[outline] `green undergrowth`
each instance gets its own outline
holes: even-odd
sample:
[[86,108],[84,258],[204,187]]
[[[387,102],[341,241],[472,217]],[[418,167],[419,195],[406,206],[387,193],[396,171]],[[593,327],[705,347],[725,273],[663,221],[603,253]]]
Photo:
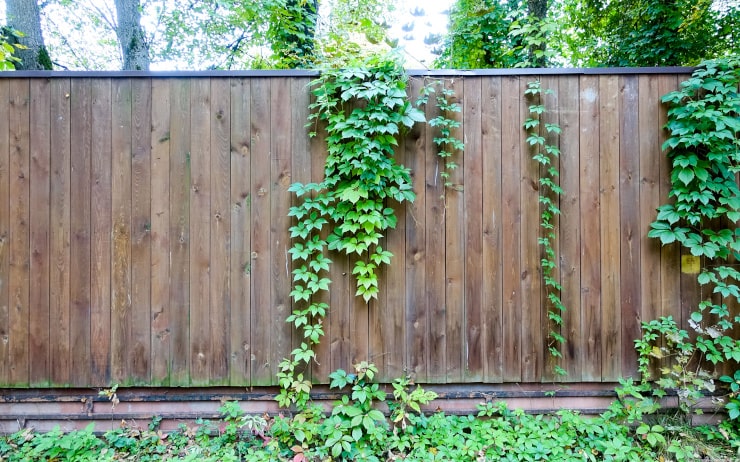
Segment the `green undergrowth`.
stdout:
[[66,433],[56,429],[43,435],[28,429],[0,437],[0,461],[146,461],[175,460],[204,462],[217,461],[432,461],[729,461],[740,457],[740,429],[735,421],[727,421],[717,426],[690,426],[668,415],[656,414],[631,394],[628,381],[624,383],[618,400],[601,416],[584,416],[575,411],[563,410],[550,414],[528,414],[521,410],[509,410],[504,402],[479,404],[477,415],[449,415],[442,412],[425,413],[423,407],[434,408],[435,393],[414,385],[406,378],[395,380],[391,393],[372,381],[375,366],[360,363],[353,374],[340,370],[332,374],[332,387],[346,393],[328,409],[314,403],[297,414],[275,416],[244,414],[237,402],[226,402],[220,409],[223,417],[215,421],[199,421],[192,427],[183,424],[176,431],[164,432],[158,428],[162,418],[154,418],[146,429],[123,422],[119,428],[97,435],[92,424],[83,430]]

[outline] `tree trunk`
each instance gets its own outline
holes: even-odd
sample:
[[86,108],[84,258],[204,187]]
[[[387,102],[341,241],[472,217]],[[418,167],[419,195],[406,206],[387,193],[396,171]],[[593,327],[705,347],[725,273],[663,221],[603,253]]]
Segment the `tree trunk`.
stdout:
[[13,54],[22,61],[15,64],[16,70],[52,70],[52,64],[45,46],[41,29],[39,8],[36,0],[6,0],[6,13],[8,26],[25,34],[17,42],[27,48],[19,49]]
[[149,56],[149,45],[146,40],[144,32],[141,26],[140,4],[140,0],[115,0],[115,4],[117,13],[117,22],[116,33],[121,49],[123,60],[123,70],[149,70],[150,57]]
[[[529,15],[535,17],[539,24],[546,19],[548,10],[548,0],[527,0],[527,3]],[[544,41],[541,43],[531,46],[529,51],[530,59],[534,67],[542,68],[547,66],[547,60],[546,56],[536,56],[537,51],[545,53],[547,45]]]

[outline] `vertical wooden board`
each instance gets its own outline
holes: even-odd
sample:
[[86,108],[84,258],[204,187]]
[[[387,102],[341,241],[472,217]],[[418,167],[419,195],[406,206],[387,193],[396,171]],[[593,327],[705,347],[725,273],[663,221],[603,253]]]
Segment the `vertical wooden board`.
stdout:
[[[390,205],[397,218],[397,224],[395,229],[388,230],[384,248],[393,254],[390,265],[384,268],[382,281],[386,292],[380,296],[380,303],[376,304],[379,327],[382,335],[376,336],[381,343],[376,349],[371,349],[373,361],[382,366],[381,374],[384,380],[390,381],[394,378],[407,374],[407,351],[405,313],[406,289],[407,247],[406,242],[407,224],[409,203],[398,203],[394,201]],[[418,123],[413,125],[403,138],[396,152],[396,162],[407,167],[410,160],[425,156],[424,145],[424,133],[425,124]],[[424,83],[422,78],[410,78],[407,93],[412,96],[418,95]],[[424,170],[413,172],[412,184],[416,185],[415,190],[424,191]]]
[[190,109],[191,99],[190,95],[191,79],[176,79],[171,82],[169,177],[170,186],[169,221],[170,256],[170,290],[169,294],[170,312],[170,363],[169,368],[170,386],[184,386],[189,384],[190,368],[190,265],[190,200],[191,176],[191,159],[190,134],[191,118]]
[[213,78],[211,82],[211,98],[212,102],[211,121],[210,159],[211,165],[211,253],[210,290],[211,294],[210,305],[210,334],[212,360],[210,364],[210,385],[228,385],[229,373],[228,343],[231,336],[229,323],[231,307],[230,300],[230,234],[231,230],[230,217],[230,130],[231,126],[230,109],[230,81],[225,78]]
[[9,121],[9,147],[10,157],[9,166],[10,178],[9,195],[12,199],[10,206],[10,228],[9,237],[10,267],[8,283],[10,297],[9,312],[9,335],[10,383],[15,386],[27,386],[29,381],[29,317],[30,307],[29,302],[30,280],[29,229],[30,204],[29,191],[30,167],[29,163],[30,151],[30,87],[28,79],[12,79],[9,83],[10,102]]
[[[49,79],[32,79],[30,83],[30,125],[33,130],[33,136],[30,141],[31,162],[30,167],[30,202],[33,206],[30,215],[30,240],[31,250],[30,272],[33,276],[33,288],[30,292],[30,328],[29,332],[30,348],[29,354],[30,368],[30,386],[42,386],[48,384],[50,376],[50,358],[49,354],[50,326],[49,296],[50,268],[49,240],[50,200],[50,89]],[[7,195],[2,195],[2,201],[9,199]],[[2,169],[2,161],[0,161],[0,172]]]
[[619,267],[620,255],[619,175],[619,143],[620,139],[619,106],[619,83],[618,76],[599,76],[600,109],[600,127],[599,131],[600,171],[599,175],[601,202],[600,214],[601,224],[601,270],[602,312],[601,339],[602,379],[606,381],[615,381],[620,377],[621,367],[621,344],[620,275]]
[[50,326],[54,327],[50,332],[51,378],[53,384],[61,385],[70,383],[70,270],[70,215],[71,211],[70,194],[70,154],[70,81],[66,79],[51,79],[51,176],[50,195],[51,199],[50,222],[51,229],[50,246],[51,259],[50,278]]
[[633,340],[640,336],[641,306],[640,225],[639,221],[640,201],[640,179],[638,99],[638,86],[637,77],[625,76],[619,78],[620,98],[620,140],[620,218],[621,236],[620,251],[621,255],[620,278],[620,291],[622,338],[622,359],[621,376],[630,376],[636,374],[636,357]]
[[[457,168],[448,171],[450,181],[455,185],[462,185],[461,190],[452,191],[448,189],[446,196],[445,233],[446,250],[445,259],[445,290],[447,359],[446,370],[446,382],[453,383],[462,381],[465,351],[465,294],[464,290],[465,272],[465,216],[464,212],[465,196],[465,168],[464,155],[453,155],[452,159],[457,164]],[[455,92],[449,98],[449,102],[458,104],[462,112],[464,97],[464,80],[459,78],[445,82],[445,87]],[[446,117],[457,120],[461,123],[460,127],[451,130],[451,136],[464,141],[464,120],[461,112],[446,114]]]
[[559,256],[560,254],[561,299],[566,309],[563,318],[562,334],[565,339],[563,354],[563,367],[567,373],[566,380],[576,382],[581,380],[580,356],[582,340],[580,295],[581,263],[580,250],[581,242],[579,181],[580,183],[580,95],[579,76],[562,76],[559,85],[559,108],[561,132],[560,139],[560,184],[563,191],[560,201],[561,215],[559,219],[560,241]]
[[601,377],[601,324],[600,253],[600,219],[599,174],[600,170],[599,147],[600,143],[599,130],[599,110],[600,102],[598,76],[582,76],[580,84],[580,136],[580,177],[581,253],[581,307],[583,338],[580,355],[583,381],[599,381]]
[[138,384],[149,384],[151,377],[150,359],[151,351],[151,223],[151,144],[152,122],[151,118],[152,94],[152,79],[132,79],[132,118],[131,189],[131,285],[132,311],[132,336],[128,351],[129,365],[133,381]]
[[[544,359],[541,312],[542,303],[541,298],[541,281],[540,248],[538,240],[540,235],[539,192],[539,164],[532,158],[536,148],[528,144],[526,130],[520,128],[519,154],[521,158],[521,180],[519,184],[521,207],[521,233],[520,244],[521,276],[520,280],[521,304],[521,356],[522,380],[526,382],[535,382],[541,379]],[[517,121],[521,127],[526,119],[530,117],[529,105],[538,101],[531,101],[524,97],[529,78],[520,78],[517,94],[519,98],[519,116]]]
[[[661,277],[660,290],[661,316],[672,316],[679,325],[683,325],[680,296],[680,277],[681,273],[680,262],[680,245],[678,241],[661,247],[661,262],[660,273]],[[659,159],[659,193],[661,205],[669,202],[669,193],[672,188],[671,177],[672,164],[665,151],[655,154]],[[678,88],[677,75],[660,75],[658,79],[658,95],[662,96]],[[652,129],[660,132],[659,142],[662,147],[670,132],[662,128],[667,122],[667,108],[659,105],[659,117]]]
[[[406,211],[406,329],[407,364],[417,381],[444,382],[446,375],[446,314],[445,291],[445,181],[440,175],[445,162],[436,154],[440,151],[433,140],[439,136],[439,129],[431,127],[428,123],[418,129],[418,141],[413,144],[406,143],[406,162],[411,170],[416,198],[413,204],[407,204]],[[418,94],[424,84],[433,85],[436,92],[431,95],[424,109],[427,121],[433,120],[441,114],[435,99],[441,90],[443,80],[421,81],[412,83],[411,92]]]
[[[357,285],[357,277],[351,273],[360,257],[352,255],[349,260],[349,270],[348,275],[351,275],[349,279],[349,330],[348,341],[349,353],[349,366],[365,361],[369,361],[369,313],[371,309],[371,305],[378,302],[374,300],[367,302],[360,296],[356,295]],[[378,272],[379,279],[382,268]],[[379,287],[380,291],[384,289]]]
[[484,354],[484,382],[502,382],[503,376],[502,279],[504,264],[502,257],[502,236],[504,229],[502,218],[502,115],[502,77],[482,79],[481,118],[482,192],[482,301],[481,305],[482,313],[482,350]]
[[[311,98],[309,89],[310,79],[294,77],[290,79],[291,133],[291,149],[292,153],[290,182],[305,184],[312,182],[311,171],[312,167],[311,152],[311,142],[309,136],[309,129],[306,125],[308,121]],[[293,348],[299,345],[304,339],[302,329],[293,329],[289,323],[283,323],[290,328]],[[298,266],[289,254],[287,260],[290,273],[286,282],[285,291],[289,294],[293,278],[292,271]],[[290,199],[290,206],[298,206],[301,200],[293,193],[289,193]],[[292,216],[287,225],[292,226],[299,222]],[[289,231],[286,243],[288,248],[292,247]],[[310,366],[307,373],[311,373]],[[288,297],[288,303],[292,298]],[[325,341],[326,337],[320,340]]]
[[288,214],[291,205],[292,195],[288,190],[292,181],[292,120],[290,111],[286,111],[292,104],[290,80],[286,77],[272,80],[270,99],[270,169],[270,216],[270,252],[272,257],[270,262],[271,286],[270,324],[268,328],[272,331],[269,362],[272,377],[276,375],[280,361],[290,355],[292,340],[292,325],[285,322],[292,310],[292,306],[289,288],[292,280],[290,255],[288,251],[290,247],[290,218]]
[[639,234],[641,241],[640,266],[644,276],[641,280],[642,321],[649,321],[659,318],[661,313],[660,290],[660,240],[647,237],[650,226],[656,216],[656,210],[662,202],[660,194],[660,158],[661,154],[659,121],[660,115],[660,98],[658,86],[658,80],[656,75],[644,75],[639,77],[638,84],[639,94],[638,101],[639,113],[638,117],[640,130],[639,139],[640,179],[640,219]]
[[251,156],[250,79],[234,78],[231,82],[231,120],[230,141],[231,151],[230,174],[230,204],[231,208],[230,227],[230,307],[230,386],[243,386],[251,383],[251,285],[251,173],[250,160]]
[[483,293],[483,181],[482,122],[482,78],[476,77],[464,79],[465,104],[463,113],[464,123],[463,141],[465,139],[464,166],[464,240],[465,244],[464,265],[464,328],[465,336],[464,345],[463,380],[481,382],[483,378],[483,365],[487,352],[484,348],[482,335],[483,327]]
[[211,107],[210,80],[205,78],[191,80],[191,101],[190,150],[192,184],[190,190],[190,347],[190,385],[207,385],[209,380],[209,364],[214,360],[210,346],[210,276],[211,266],[210,243],[211,197],[210,129]]
[[91,193],[90,267],[91,289],[90,297],[91,357],[91,370],[90,385],[99,387],[110,386],[111,290],[111,242],[112,222],[111,207],[112,169],[111,129],[111,79],[96,79],[91,90],[92,103],[91,112]]
[[[10,386],[10,376],[9,371],[10,361],[8,343],[10,326],[9,317],[9,295],[8,288],[9,266],[9,244],[10,210],[9,181],[10,176],[9,165],[9,122],[8,117],[0,117],[0,386]],[[0,112],[8,115],[10,111],[9,102],[9,80],[4,79],[0,81]]]
[[112,83],[112,122],[111,145],[112,152],[111,205],[112,214],[111,263],[111,379],[114,383],[127,384],[132,380],[128,353],[130,348],[132,339],[131,272],[131,183],[132,131],[132,88],[130,79],[114,79]]
[[[337,290],[338,277],[336,268],[337,262],[337,254],[330,254],[329,257],[332,261],[328,275],[332,280],[329,292],[323,291],[312,298],[312,302],[325,303],[330,307],[323,321],[324,335],[319,344],[315,346],[316,359],[311,366],[311,380],[316,383],[327,383],[328,376],[332,371],[332,354],[334,342],[334,334],[338,330],[334,328],[340,309],[335,311],[331,305],[331,293]],[[309,130],[316,134],[309,141],[311,182],[320,183],[324,177],[324,171],[327,154],[325,122],[313,121]],[[316,100],[315,95],[310,95],[311,104]],[[328,236],[328,229],[322,233],[323,237]]]
[[[549,348],[554,348],[563,354],[563,346],[557,344],[554,338],[549,337],[551,332],[564,335],[563,327],[550,319],[550,312],[562,317],[563,313],[551,302],[547,286],[542,273],[541,278],[541,333],[543,341],[543,354],[542,377],[543,381],[567,380],[567,378],[555,374],[556,366],[563,368],[562,356],[558,357],[550,353]],[[543,92],[541,98],[546,110],[540,117],[540,134],[545,137],[546,143],[550,146],[560,147],[560,135],[554,131],[548,131],[548,124],[560,125],[559,106],[560,91],[559,86],[560,76],[544,76],[540,79]],[[552,248],[555,253],[555,261],[560,261],[561,255],[559,250],[561,236],[560,215],[556,214],[551,219],[551,223],[554,227],[553,235],[550,239]],[[548,167],[539,165],[539,175],[544,176],[550,168],[560,172],[560,156],[551,156],[551,162]],[[561,198],[550,188],[545,188],[544,193],[546,197],[559,207]],[[562,282],[559,265],[557,264],[550,274],[558,283]],[[539,254],[541,259],[546,256],[543,246],[539,244]],[[545,210],[545,206],[540,203],[540,214]],[[553,180],[558,184],[562,184],[559,177]],[[546,230],[541,229],[540,234],[544,237]]]
[[174,80],[168,79],[152,79],[151,84],[152,99],[151,116],[152,120],[150,165],[151,179],[151,197],[150,204],[151,224],[150,229],[151,251],[151,274],[150,321],[151,325],[150,340],[151,348],[149,361],[151,374],[151,385],[169,386],[169,366],[171,355],[170,345],[172,313],[170,302],[170,248],[171,244],[170,225],[170,182],[171,90]]
[[[352,373],[350,337],[351,321],[350,311],[354,303],[355,289],[352,284],[350,258],[340,252],[336,252],[329,255],[333,263],[330,270],[330,278],[332,282],[330,288],[330,299],[329,303],[330,309],[331,336],[329,338],[329,348],[330,352],[329,371],[341,369]],[[320,377],[323,381],[327,381],[328,375]]]
[[70,220],[71,224],[70,261],[71,272],[70,281],[70,316],[71,366],[73,371],[71,383],[76,386],[89,386],[91,364],[90,311],[91,292],[90,279],[91,275],[90,240],[91,214],[90,210],[91,192],[90,186],[92,121],[91,106],[91,79],[72,79],[70,95],[71,103],[71,191],[70,198],[72,206]]
[[521,199],[520,190],[521,176],[520,133],[521,129],[519,111],[519,79],[515,77],[504,77],[502,83],[502,154],[502,215],[501,219],[507,228],[502,237],[502,253],[503,271],[502,278],[503,299],[502,303],[503,353],[503,382],[516,382],[522,380],[521,346],[522,313],[520,283],[521,277],[520,243],[521,231]]
[[271,366],[271,328],[272,324],[271,313],[271,257],[270,232],[271,214],[270,210],[271,196],[271,179],[270,175],[271,161],[270,151],[271,147],[271,115],[270,111],[271,81],[265,77],[252,80],[251,97],[251,135],[252,141],[251,164],[251,221],[252,261],[251,265],[252,283],[251,299],[252,313],[251,323],[252,327],[252,385],[267,385],[272,383],[273,377]]

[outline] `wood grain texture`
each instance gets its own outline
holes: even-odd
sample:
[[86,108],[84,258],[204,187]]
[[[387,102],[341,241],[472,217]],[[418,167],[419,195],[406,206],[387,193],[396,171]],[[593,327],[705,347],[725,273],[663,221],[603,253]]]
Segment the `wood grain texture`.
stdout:
[[[10,377],[10,351],[8,347],[10,327],[8,282],[9,270],[10,209],[10,193],[9,122],[9,117],[0,117],[0,386],[7,386],[12,384]],[[0,111],[8,115],[10,111],[9,96],[9,80],[0,80]]]
[[91,312],[90,308],[91,294],[90,230],[91,222],[91,198],[90,177],[91,173],[92,109],[92,81],[88,79],[76,79],[71,81],[71,137],[74,141],[71,145],[71,190],[70,199],[72,205],[70,219],[70,265],[72,269],[70,277],[70,311],[71,367],[74,372],[71,377],[71,383],[76,386],[83,386],[90,382],[91,345],[90,330]]
[[151,180],[150,222],[151,260],[151,299],[150,318],[151,328],[150,337],[151,347],[150,356],[151,384],[169,386],[169,366],[171,358],[172,308],[170,302],[170,250],[172,243],[170,232],[170,174],[171,122],[171,87],[175,81],[170,79],[154,79],[151,84],[152,100],[152,120],[150,164]]
[[[620,96],[620,133],[625,135],[620,138],[620,206],[621,246],[620,288],[622,343],[622,376],[633,376],[636,372],[636,355],[632,340],[639,338],[641,317],[641,290],[642,270],[640,266],[641,244],[639,217],[640,185],[639,134],[637,79],[631,76],[619,78]],[[636,136],[627,135],[631,133],[638,133]]]
[[230,350],[229,361],[230,385],[247,385],[251,383],[251,263],[251,143],[251,107],[250,79],[231,79],[230,144],[230,227],[230,301],[231,307],[229,321],[230,327]]
[[190,299],[190,202],[191,174],[191,157],[190,134],[191,116],[190,109],[191,99],[190,90],[191,80],[179,79],[171,82],[170,115],[170,146],[169,165],[170,199],[169,204],[170,276],[169,300],[171,317],[169,381],[171,386],[185,386],[189,384],[190,368],[190,336],[189,325]]
[[[446,382],[454,383],[462,381],[466,351],[464,330],[465,326],[465,299],[464,282],[466,278],[465,267],[465,254],[466,250],[465,235],[465,157],[453,154],[452,158],[458,166],[448,170],[450,182],[454,185],[464,185],[458,190],[448,190],[445,196],[445,244],[446,250],[444,263],[445,273],[446,335],[447,354],[446,373]],[[451,129],[451,136],[464,141],[464,124],[462,104],[464,97],[464,81],[460,79],[452,79],[444,83],[446,87],[455,93],[448,97],[448,103],[458,104],[461,108],[461,112],[448,112],[445,117],[459,121],[461,126]]]
[[139,384],[148,384],[151,380],[151,281],[152,277],[151,260],[151,206],[152,176],[151,170],[152,98],[152,79],[132,79],[131,186],[131,260],[132,342],[129,346],[128,359],[132,382]]
[[70,161],[70,81],[66,79],[51,80],[51,178],[50,191],[51,199],[50,222],[50,247],[51,257],[50,280],[50,326],[55,326],[50,331],[50,356],[55,359],[51,364],[51,383],[61,385],[68,384],[70,380],[70,217],[71,210],[70,195]]
[[577,382],[581,380],[580,354],[582,341],[581,305],[580,290],[581,268],[580,185],[580,82],[578,77],[571,76],[560,79],[559,88],[559,106],[561,134],[560,139],[560,184],[563,191],[560,200],[560,273],[562,289],[561,300],[566,308],[561,331],[565,341],[563,354],[564,368],[567,373],[566,380]]
[[481,128],[482,186],[482,292],[481,342],[484,357],[483,372],[483,380],[487,382],[501,382],[503,378],[503,348],[502,278],[503,272],[502,247],[502,237],[504,230],[502,218],[502,98],[501,77],[494,79],[484,79],[481,83]]
[[112,98],[115,109],[112,114],[112,174],[111,191],[112,197],[111,284],[111,379],[116,383],[127,383],[131,375],[130,363],[128,352],[133,340],[132,326],[131,271],[131,203],[132,111],[132,93],[131,82],[127,80],[113,80],[112,85]]
[[619,196],[619,148],[620,134],[619,119],[618,76],[599,76],[600,109],[599,150],[600,154],[599,177],[601,232],[600,236],[601,252],[601,276],[602,304],[601,341],[602,381],[616,381],[620,377],[622,344],[621,337],[620,280],[620,258],[621,254],[620,243]]
[[502,240],[502,261],[505,262],[502,282],[503,292],[502,308],[503,312],[503,382],[522,381],[522,365],[521,361],[522,349],[522,328],[521,289],[520,285],[522,269],[520,256],[521,226],[521,196],[520,192],[521,176],[520,131],[519,79],[515,77],[504,77],[502,84],[502,221],[507,225]]
[[230,170],[231,166],[230,141],[231,120],[230,115],[230,82],[226,79],[211,79],[211,127],[210,150],[211,176],[210,232],[211,236],[210,303],[210,347],[212,358],[210,365],[210,376],[209,385],[227,385],[229,380],[229,344],[231,336],[229,319],[231,310],[230,289],[230,248],[231,244],[230,203]]
[[[304,339],[284,321],[292,306],[289,295],[294,263],[289,257],[289,207],[299,200],[287,189],[292,182],[321,181],[326,150],[323,126],[305,127],[311,100],[307,77],[211,77],[186,78],[0,78],[0,159],[0,385],[13,387],[191,386],[272,386],[278,362]],[[354,361],[370,360],[380,367],[379,379],[386,382],[407,372],[419,383],[505,383],[552,381],[546,341],[548,303],[541,273],[539,177],[544,171],[532,159],[522,125],[530,104],[520,98],[530,77],[475,76],[442,80],[461,103],[459,136],[468,148],[451,177],[463,190],[445,188],[434,139],[439,129],[419,123],[399,140],[397,161],[410,167],[417,199],[413,204],[391,204],[400,221],[380,244],[394,253],[391,265],[380,272],[380,298],[367,305],[355,293],[350,257],[332,254],[331,291],[316,298],[331,305],[323,326],[326,334],[308,371],[313,381],[324,383],[333,369],[351,370]],[[563,286],[563,365],[568,383],[609,381],[636,373],[633,340],[640,335],[640,322],[667,314],[684,323],[703,295],[694,274],[681,274],[681,250],[646,238],[656,207],[667,200],[671,164],[660,148],[666,116],[659,96],[675,89],[686,74],[626,75],[542,76],[542,86],[558,90],[542,97],[548,110],[540,121],[561,124],[561,136],[540,132],[560,148],[561,216],[556,218],[557,278]],[[415,96],[429,78],[411,78],[408,93]],[[440,114],[433,101],[425,109],[428,120]]]
[[599,155],[599,107],[600,101],[598,77],[592,76],[581,77],[580,88],[581,101],[580,108],[580,172],[581,256],[581,313],[583,336],[577,355],[580,360],[583,380],[598,381],[601,377],[601,312],[600,259],[601,247],[599,238],[601,231],[599,185],[600,160]]
[[30,129],[29,125],[30,111],[30,82],[22,79],[14,79],[9,82],[9,93],[10,111],[8,116],[9,134],[9,170],[10,174],[9,197],[13,198],[10,205],[9,250],[9,265],[8,284],[10,300],[9,305],[9,329],[8,342],[10,363],[9,380],[12,384],[29,385],[30,361],[29,349],[30,279],[29,230],[30,208]]
[[465,381],[482,381],[484,369],[483,364],[486,353],[482,339],[483,323],[483,222],[483,163],[482,140],[482,78],[471,78],[464,80],[465,105],[463,113],[465,146],[463,171],[464,183],[464,241],[465,245],[464,264],[465,277],[463,281],[465,305],[463,327],[465,337],[464,341],[463,376]]
[[112,118],[111,79],[101,79],[93,82],[91,92],[91,142],[90,241],[90,299],[91,385],[105,387],[110,385],[111,326],[111,278],[112,188]]
[[210,119],[212,115],[210,84],[210,79],[194,79],[191,84],[190,157],[191,174],[190,201],[190,308],[189,314],[190,350],[190,384],[195,385],[207,385],[210,377],[210,364],[213,359],[210,341],[210,312],[211,300],[210,283],[211,261],[210,245],[211,233],[211,177],[210,146],[211,126]]
[[271,135],[270,131],[271,111],[270,101],[271,83],[270,79],[256,79],[252,81],[251,96],[251,137],[252,141],[251,162],[251,211],[252,233],[251,237],[252,257],[251,263],[252,285],[251,297],[252,315],[252,353],[251,376],[253,385],[264,385],[272,383],[271,364],[271,328],[257,328],[257,326],[272,326],[271,309],[271,258],[270,229],[267,225],[271,219],[271,179],[270,175],[271,165]]
[[50,151],[51,147],[50,134],[50,88],[49,81],[41,79],[30,81],[30,125],[34,131],[30,141],[30,202],[33,206],[30,213],[30,272],[33,276],[32,284],[34,288],[30,292],[29,309],[29,348],[30,374],[29,381],[31,386],[41,386],[48,385],[50,376],[50,281],[49,225],[50,215]]

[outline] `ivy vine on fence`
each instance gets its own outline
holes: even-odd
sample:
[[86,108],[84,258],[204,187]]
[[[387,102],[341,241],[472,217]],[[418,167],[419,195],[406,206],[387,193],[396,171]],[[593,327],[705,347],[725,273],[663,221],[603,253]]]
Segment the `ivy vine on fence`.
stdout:
[[311,121],[325,124],[328,154],[322,183],[294,184],[289,188],[303,201],[290,209],[289,215],[299,220],[290,230],[294,243],[289,251],[296,267],[293,271],[293,289],[291,293],[295,308],[287,320],[303,332],[304,341],[279,366],[278,378],[281,391],[277,399],[281,406],[294,404],[302,408],[308,401],[311,384],[305,373],[305,368],[315,357],[314,347],[324,334],[322,322],[330,306],[317,300],[321,291],[328,291],[331,281],[328,275],[331,261],[327,256],[328,250],[357,256],[352,272],[357,281],[356,294],[367,302],[378,295],[378,271],[381,265],[389,264],[393,253],[382,248],[380,242],[386,230],[396,226],[397,219],[388,201],[414,201],[409,170],[394,160],[394,149],[398,142],[397,137],[403,130],[425,120],[423,114],[410,103],[406,93],[407,77],[398,60],[373,56],[353,67],[326,70],[313,82],[315,101],[311,106]]
[[[651,224],[650,237],[659,238],[664,245],[677,242],[694,256],[702,259],[703,265],[697,279],[706,297],[690,315],[689,324],[694,333],[693,337],[678,328],[672,318],[662,318],[659,323],[644,324],[652,347],[643,340],[637,343],[656,357],[671,354],[657,344],[658,338],[672,336],[667,343],[680,345],[682,355],[697,353],[712,364],[727,363],[735,374],[721,376],[720,380],[730,385],[727,409],[731,418],[740,419],[740,339],[736,338],[740,320],[740,264],[740,187],[737,182],[740,171],[740,97],[737,90],[740,80],[740,56],[703,63],[679,89],[664,96],[662,100],[669,105],[667,127],[670,135],[663,145],[672,163],[670,198],[672,202],[659,207],[656,221]],[[694,369],[668,368],[661,371],[660,387],[695,392],[697,387],[713,391],[712,375]]]
[[[565,340],[560,331],[563,313],[566,309],[561,299],[562,286],[557,278],[557,258],[553,243],[556,237],[554,218],[561,213],[557,199],[563,192],[559,184],[559,172],[553,161],[560,156],[559,146],[549,143],[545,135],[550,134],[559,135],[561,131],[560,125],[553,123],[541,124],[540,117],[547,110],[540,100],[542,94],[552,93],[551,89],[543,89],[540,80],[529,81],[525,95],[534,100],[528,109],[530,115],[525,121],[523,125],[528,134],[527,141],[528,145],[534,148],[533,159],[542,167],[539,182],[539,201],[542,206],[540,217],[540,226],[543,234],[537,240],[544,254],[541,259],[542,275],[550,308],[547,313],[550,324],[548,335],[548,349],[552,358],[557,359],[562,357],[560,349]],[[553,372],[558,376],[566,376],[566,370],[554,363]],[[544,126],[544,132],[540,131]]]

